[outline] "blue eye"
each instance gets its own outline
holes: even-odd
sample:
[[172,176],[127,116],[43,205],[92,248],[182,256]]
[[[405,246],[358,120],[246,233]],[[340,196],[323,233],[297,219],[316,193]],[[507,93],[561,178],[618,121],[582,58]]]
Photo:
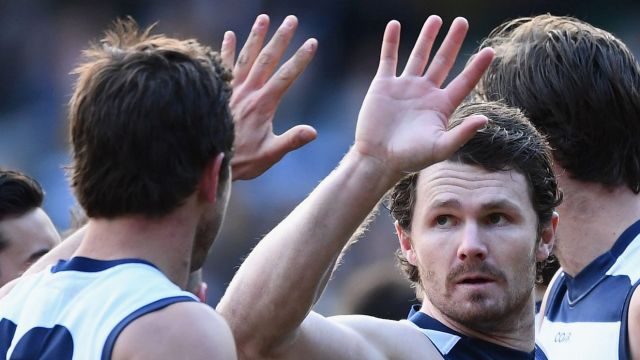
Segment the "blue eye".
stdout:
[[452,221],[451,216],[447,215],[438,215],[435,220],[436,224],[440,226],[444,226],[450,224]]
[[497,225],[501,224],[507,221],[505,215],[498,213],[493,213],[488,216],[488,221],[490,224]]

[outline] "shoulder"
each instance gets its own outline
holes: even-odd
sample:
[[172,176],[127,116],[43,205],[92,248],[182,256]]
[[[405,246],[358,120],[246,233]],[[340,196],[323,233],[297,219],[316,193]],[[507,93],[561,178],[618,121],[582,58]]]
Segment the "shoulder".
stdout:
[[629,306],[628,319],[628,333],[629,345],[632,358],[636,358],[640,359],[640,286],[636,286],[634,293],[632,295]]
[[539,315],[536,321],[536,329],[539,330],[541,326],[548,308],[548,303],[556,301],[553,297],[557,295],[557,286],[559,285],[559,281],[564,277],[562,275],[563,271],[561,267],[554,275],[550,281],[543,297],[539,311]]
[[16,285],[19,280],[19,278],[17,278],[6,284],[0,288],[0,299],[4,298]]
[[135,320],[124,329],[116,340],[113,351],[113,359],[174,359],[187,357],[191,359],[236,359],[235,344],[230,330],[223,318],[207,305],[196,302],[179,302],[143,316]]
[[49,272],[45,270],[41,271],[42,272],[27,275],[23,275],[7,283],[0,288],[0,301],[4,302],[4,306],[18,306],[24,304],[25,297],[35,288],[47,289],[49,282]]
[[387,358],[418,359],[442,359],[441,355],[434,345],[418,327],[407,321],[398,321],[382,319],[369,316],[359,315],[345,315],[341,316],[335,316],[330,319],[358,334],[358,336],[365,338],[368,343],[376,345]]
[[442,359],[440,354],[432,343],[423,335],[419,329],[411,325],[396,321],[385,320],[363,315],[350,315],[327,317],[311,312],[305,319],[296,332],[276,345],[268,348],[261,347],[260,340],[252,339],[254,344],[240,344],[239,348],[243,358],[251,358],[287,360],[291,359],[322,360],[329,359],[336,360],[367,359],[377,360],[390,359],[420,360],[427,359]]

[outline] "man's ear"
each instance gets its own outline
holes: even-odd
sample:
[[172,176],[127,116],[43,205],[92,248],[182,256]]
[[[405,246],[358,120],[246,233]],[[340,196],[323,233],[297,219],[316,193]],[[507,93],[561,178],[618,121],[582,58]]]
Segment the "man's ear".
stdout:
[[204,281],[200,283],[196,289],[195,294],[202,303],[206,303],[207,299],[208,284]]
[[400,244],[400,248],[406,260],[412,265],[416,265],[416,257],[415,252],[412,245],[410,233],[401,227],[397,220],[394,224],[395,226],[396,232]]
[[555,241],[555,236],[557,227],[559,220],[559,214],[554,211],[551,219],[548,225],[543,228],[541,234],[541,238],[538,244],[536,251],[536,261],[539,262],[546,260],[550,255],[553,249]]
[[200,197],[210,203],[215,203],[217,199],[217,191],[220,180],[220,172],[225,154],[221,152],[213,159],[209,160],[202,174],[199,186]]

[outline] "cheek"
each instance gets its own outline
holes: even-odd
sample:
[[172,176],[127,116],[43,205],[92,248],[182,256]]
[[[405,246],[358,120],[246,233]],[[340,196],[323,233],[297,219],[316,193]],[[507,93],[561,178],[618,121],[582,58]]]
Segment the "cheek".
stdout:
[[535,265],[538,246],[535,239],[536,234],[528,229],[515,229],[512,231],[508,231],[494,234],[490,239],[488,253],[488,261],[499,267],[507,276],[515,278],[519,276],[518,272],[528,272],[529,268]]
[[[536,248],[528,244],[521,243],[511,248],[509,252],[504,252],[499,264],[505,274],[513,279],[522,279],[531,276],[532,271],[535,275],[536,253]],[[518,282],[525,280],[517,280]]]
[[437,281],[438,277],[446,277],[456,257],[456,250],[452,241],[440,241],[436,239],[427,240],[423,238],[419,243],[414,245],[414,253],[416,260],[415,265],[418,267],[420,274],[424,281],[430,282]]
[[528,258],[535,254],[536,249],[538,248],[537,235],[537,231],[529,226],[525,227],[514,228],[497,233],[492,242],[497,246],[494,247],[495,251],[500,251],[513,257]]

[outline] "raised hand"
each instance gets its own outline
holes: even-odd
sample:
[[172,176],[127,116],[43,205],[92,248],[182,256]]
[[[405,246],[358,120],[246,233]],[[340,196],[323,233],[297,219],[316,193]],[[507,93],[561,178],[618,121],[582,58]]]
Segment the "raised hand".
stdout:
[[296,30],[298,22],[296,16],[287,16],[266,47],[262,48],[269,25],[269,17],[263,14],[258,16],[244,46],[235,62],[236,38],[233,32],[226,32],[222,43],[221,56],[224,64],[233,70],[233,94],[230,101],[230,107],[235,120],[235,154],[231,162],[234,180],[255,178],[264,172],[288,153],[314,140],[316,136],[316,130],[307,125],[298,125],[279,135],[274,135],[272,122],[278,105],[287,89],[304,70],[315,54],[318,42],[314,39],[308,39],[296,52],[293,56],[275,72],[276,68]]
[[472,116],[454,129],[447,131],[448,118],[474,87],[492,60],[494,53],[492,49],[486,48],[479,52],[461,73],[445,87],[441,87],[454,63],[468,29],[467,21],[462,18],[456,18],[442,44],[426,70],[431,49],[442,23],[440,17],[432,16],[426,20],[402,74],[396,77],[401,24],[392,20],[385,29],[378,71],[371,84],[359,114],[354,149],[362,154],[376,158],[396,173],[417,171],[435,162],[444,160],[474,135],[476,131],[486,123],[485,116]]

